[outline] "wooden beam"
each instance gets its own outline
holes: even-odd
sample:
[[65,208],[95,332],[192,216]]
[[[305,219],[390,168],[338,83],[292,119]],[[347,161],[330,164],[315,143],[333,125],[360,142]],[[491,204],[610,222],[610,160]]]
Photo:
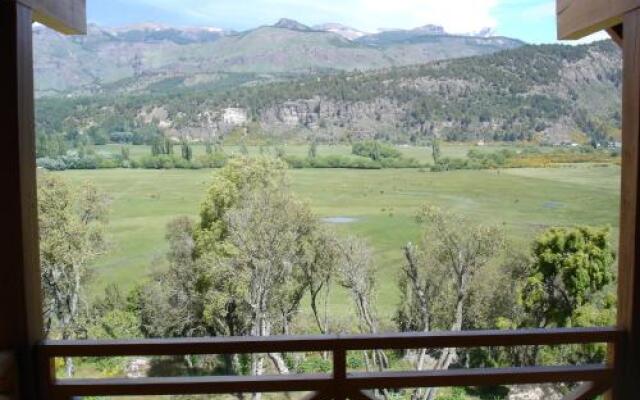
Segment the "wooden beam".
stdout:
[[165,339],[82,341],[44,341],[39,348],[42,357],[80,357],[125,356],[180,355],[191,354],[219,354],[281,352],[328,351],[338,348],[354,350],[431,348],[439,348],[454,347],[458,348],[503,346],[547,345],[602,343],[616,343],[621,336],[616,328],[563,328],[555,329],[499,330],[444,332],[381,334],[373,335],[280,336],[260,337],[228,337]]
[[15,395],[15,388],[16,378],[15,363],[13,353],[5,352],[0,354],[0,396],[10,396]]
[[614,42],[621,48],[623,47],[624,29],[623,24],[620,24],[613,27],[607,29],[606,31]]
[[640,9],[635,9],[624,16],[623,78],[623,97],[621,202],[618,283],[618,327],[624,334],[620,344],[615,346],[616,381],[614,384],[613,397],[619,400],[636,398],[638,379],[640,375],[640,273],[639,269],[640,265]]
[[563,40],[568,40],[579,39],[593,33],[613,27],[621,23],[624,14],[635,9],[640,8],[640,0],[557,0],[558,39]]
[[0,253],[4,255],[0,268],[0,351],[12,352],[17,362],[20,379],[20,398],[36,398],[36,377],[37,371],[34,349],[43,338],[37,214],[34,115],[33,61],[32,52],[32,10],[14,1],[0,1],[0,53],[2,57],[0,64],[0,74],[3,84],[0,94],[0,119],[3,123],[2,137],[3,153],[0,159],[0,177],[5,195],[0,197],[0,208],[3,212],[3,222],[0,228],[3,239],[0,243]]
[[33,21],[38,22],[64,34],[85,34],[87,30],[86,5],[86,0],[16,0],[33,10]]
[[[350,374],[345,385],[346,390],[380,389],[384,388],[391,389],[426,387],[454,387],[508,385],[595,381],[612,381],[613,368],[600,365],[582,365],[580,366],[542,367],[503,368],[412,371],[408,372],[382,372],[354,373]],[[633,397],[625,398],[631,400]]]
[[104,379],[66,379],[57,381],[53,388],[53,398],[66,398],[96,396],[148,396],[204,394],[255,393],[305,391],[312,390],[322,393],[329,385],[332,379],[330,375],[317,374],[309,375],[240,376],[184,377],[130,379],[126,378]]

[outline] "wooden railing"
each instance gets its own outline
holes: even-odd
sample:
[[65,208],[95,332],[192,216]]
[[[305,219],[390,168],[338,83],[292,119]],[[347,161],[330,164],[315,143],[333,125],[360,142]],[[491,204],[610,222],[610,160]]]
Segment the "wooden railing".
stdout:
[[[594,328],[590,329],[566,329],[499,331],[475,331],[397,334],[205,338],[165,339],[110,341],[44,341],[38,349],[43,373],[43,393],[50,399],[69,399],[76,396],[143,396],[156,395],[288,392],[310,392],[309,399],[350,399],[354,400],[372,398],[368,390],[425,387],[459,387],[571,382],[584,383],[567,396],[566,400],[592,399],[608,390],[612,386],[613,368],[607,365],[552,366],[490,369],[467,369],[396,372],[348,372],[346,364],[347,351],[393,349],[497,347],[603,343],[614,345],[619,341],[620,333],[613,328]],[[333,370],[331,374],[304,374],[261,376],[162,377],[131,379],[59,379],[55,377],[54,358],[61,357],[169,356],[188,355],[270,353],[274,352],[331,352],[333,356]]]
[[0,400],[6,398],[15,394],[15,381],[16,377],[15,364],[13,354],[6,352],[0,352]]

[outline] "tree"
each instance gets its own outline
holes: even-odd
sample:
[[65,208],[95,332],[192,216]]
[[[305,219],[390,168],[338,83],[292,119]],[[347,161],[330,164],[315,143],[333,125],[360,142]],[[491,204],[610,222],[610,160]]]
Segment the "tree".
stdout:
[[[40,255],[44,300],[44,313],[45,327],[47,335],[68,339],[74,337],[82,327],[76,324],[82,306],[83,292],[88,276],[87,265],[106,248],[103,229],[106,222],[108,203],[107,197],[90,184],[85,184],[75,194],[68,184],[59,178],[48,174],[39,175],[38,188],[38,215],[40,231]],[[66,359],[67,373],[70,377],[74,373],[71,359]]]
[[181,146],[181,155],[183,159],[189,161],[193,158],[193,154],[192,149],[190,145],[186,139],[182,141]]
[[243,195],[248,193],[250,189],[260,190],[270,188],[285,188],[287,185],[285,177],[286,164],[281,161],[263,157],[250,158],[246,157],[232,159],[216,174],[201,206],[199,223],[194,232],[194,237],[196,241],[196,254],[203,254],[210,252],[221,254],[225,254],[225,240],[228,236],[228,224],[225,218],[226,213],[240,203]]
[[141,313],[141,328],[146,337],[187,337],[213,335],[224,333],[211,328],[205,324],[203,318],[205,298],[208,290],[206,274],[194,260],[195,243],[193,239],[194,222],[186,217],[179,217],[168,223],[165,236],[169,245],[167,256],[169,263],[169,269],[165,272],[156,274],[152,283],[143,287],[140,294],[139,301]]
[[[339,267],[339,273],[340,285],[350,291],[353,300],[360,326],[360,331],[375,335],[378,331],[378,323],[375,311],[375,281],[376,281],[372,250],[364,241],[353,237],[348,237],[341,240],[340,246],[341,256]],[[374,368],[382,371],[389,367],[389,361],[383,350],[373,350],[370,357],[368,351],[363,352],[367,370]],[[384,389],[382,393],[385,398],[389,398],[389,393]]]
[[[169,269],[156,275],[153,282],[142,288],[139,298],[143,334],[150,337],[240,335],[268,336],[275,333],[290,334],[291,322],[299,310],[304,295],[309,291],[319,292],[330,281],[331,265],[336,257],[333,236],[320,229],[320,224],[307,205],[295,199],[289,190],[285,177],[285,164],[278,159],[258,158],[234,158],[215,177],[202,204],[199,223],[182,217],[170,223],[167,230]],[[263,373],[267,358],[281,374],[290,370],[281,353],[269,353],[268,358],[258,355],[252,356],[251,369],[256,376]],[[225,362],[229,373],[240,372],[239,358],[228,357]]]
[[334,233],[326,228],[318,227],[312,231],[304,250],[304,258],[302,259],[301,266],[310,298],[310,304],[318,330],[321,334],[325,334],[329,332],[329,326],[327,306],[332,280],[336,273],[336,269],[341,260],[342,253],[340,250],[340,239],[336,237]]
[[434,135],[433,139],[432,140],[432,153],[434,164],[439,164],[441,157],[441,152],[439,139]]
[[532,271],[522,292],[522,300],[527,312],[539,327],[553,326],[562,327],[574,325],[577,310],[586,305],[608,285],[614,281],[613,263],[616,258],[611,246],[608,229],[598,229],[586,227],[554,228],[537,237],[533,247],[533,264]]
[[174,143],[171,138],[167,137],[165,137],[164,140],[164,152],[163,154],[171,155],[174,154],[174,150],[173,149]]
[[[262,190],[249,192],[239,207],[226,214],[229,225],[229,242],[235,247],[232,256],[226,258],[223,262],[228,263],[237,274],[238,279],[246,279],[246,291],[241,298],[249,307],[251,311],[247,316],[252,336],[269,336],[277,328],[281,334],[289,334],[289,323],[298,310],[306,288],[300,267],[302,255],[301,251],[313,227],[313,218],[308,207],[292,199],[288,193],[280,190]],[[284,373],[288,372],[288,368],[279,354],[269,354],[279,372]],[[252,365],[253,374],[260,375],[263,371],[263,359],[257,355]]]
[[130,159],[130,151],[129,147],[125,146],[122,146],[121,149],[121,156],[122,160],[127,161]]
[[308,153],[308,158],[315,159],[317,156],[317,151],[318,149],[317,142],[314,140],[310,143]]
[[[437,327],[452,331],[462,331],[465,318],[465,306],[468,300],[473,281],[503,247],[504,239],[503,233],[499,228],[476,225],[459,215],[443,211],[434,206],[424,206],[417,216],[417,221],[425,226],[420,249],[409,243],[405,248],[406,265],[403,270],[403,276],[400,282],[404,295],[396,320],[401,328],[417,329],[427,331]],[[456,349],[448,348],[438,352],[433,363],[434,369],[448,369],[457,356]],[[428,389],[424,392],[418,391],[414,393],[414,398],[433,399],[437,392],[433,389]],[[418,358],[416,368],[420,370],[425,367],[427,351],[422,349]]]

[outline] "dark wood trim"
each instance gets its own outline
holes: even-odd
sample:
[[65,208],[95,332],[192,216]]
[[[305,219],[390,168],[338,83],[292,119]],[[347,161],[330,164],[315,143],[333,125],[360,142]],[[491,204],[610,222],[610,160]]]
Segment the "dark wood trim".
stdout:
[[8,352],[3,352],[5,353],[0,353],[0,399],[3,396],[9,396],[15,394],[16,388],[15,389],[16,379],[16,371],[15,360],[13,354]]
[[620,235],[618,286],[618,327],[624,334],[623,339],[615,351],[616,380],[613,393],[614,398],[620,400],[634,398],[637,394],[636,386],[640,375],[640,276],[638,270],[640,259],[640,173],[640,16],[640,9],[626,14],[624,18],[624,38],[623,55],[624,59],[623,78],[623,92],[622,165]]
[[623,46],[624,29],[623,24],[619,24],[610,28],[606,29],[606,31],[611,38],[618,46],[622,48]]
[[60,380],[55,384],[53,398],[69,398],[79,396],[137,396],[195,394],[222,394],[235,393],[307,391],[308,390],[321,391],[327,388],[331,383],[331,376],[324,374],[313,375],[307,374],[303,375],[246,376],[189,377],[166,378],[114,379],[78,379]]
[[[52,389],[53,398],[70,398],[78,396],[138,396],[184,394],[211,394],[269,392],[318,391],[317,398],[324,398],[331,393],[327,389],[332,383],[333,377],[329,375],[304,375],[247,376],[189,377],[168,378],[114,379],[67,379],[57,381]],[[396,389],[418,387],[452,387],[526,384],[589,381],[607,382],[612,379],[614,369],[604,366],[539,367],[488,369],[366,373],[348,374],[333,394],[334,399],[346,397],[368,399],[366,395],[350,395],[366,389]]]
[[558,39],[564,40],[571,39],[579,39],[596,32],[610,28],[619,24],[622,22],[622,16],[629,11],[640,8],[640,0],[557,0]]
[[537,367],[482,369],[467,369],[436,371],[384,372],[355,373],[349,375],[348,384],[348,389],[368,389],[385,388],[394,389],[418,387],[454,387],[477,386],[510,385],[546,383],[577,382],[591,381],[606,382],[612,379],[614,372],[613,368],[601,365],[584,365],[582,366]]
[[323,351],[339,348],[353,350],[427,348],[499,346],[546,345],[600,343],[615,343],[621,335],[615,328],[575,328],[573,329],[541,329],[502,331],[497,330],[366,335],[285,336],[259,337],[233,337],[98,341],[44,341],[40,347],[41,356],[48,357],[132,356],[173,355],[194,354],[222,354],[256,352],[270,352]]
[[620,336],[614,328],[526,330],[522,331],[479,331],[377,335],[333,335],[309,337],[233,337],[190,339],[137,340],[109,342],[47,341],[38,346],[42,370],[50,371],[55,357],[169,355],[228,353],[260,353],[265,352],[328,351],[333,353],[333,371],[331,375],[228,376],[189,378],[103,379],[79,380],[57,379],[51,374],[45,382],[50,397],[66,399],[77,396],[200,394],[299,391],[312,391],[308,398],[321,400],[349,398],[363,400],[368,396],[360,391],[370,389],[449,386],[476,386],[506,384],[525,384],[555,382],[596,382],[599,388],[606,389],[612,386],[613,367],[606,365],[583,365],[575,366],[431,371],[348,373],[346,362],[348,351],[365,349],[427,347],[462,347],[569,344],[574,343],[617,343]]
[[3,137],[4,155],[0,159],[0,180],[3,184],[3,194],[0,198],[0,207],[3,211],[2,236],[0,251],[3,255],[3,261],[0,267],[0,349],[14,352],[19,368],[21,398],[35,398],[36,392],[34,383],[37,370],[33,350],[42,337],[42,315],[37,216],[35,150],[33,80],[32,34],[32,14],[30,9],[13,1],[0,1],[0,52],[2,59],[0,66],[3,88],[0,92],[0,119],[3,123]]
[[333,350],[333,400],[342,400],[346,398],[346,387],[347,371],[346,360],[347,356],[346,352],[344,348],[341,347]]
[[87,30],[86,5],[86,0],[9,0],[19,2],[33,10],[33,21],[41,23],[63,34],[85,34]]

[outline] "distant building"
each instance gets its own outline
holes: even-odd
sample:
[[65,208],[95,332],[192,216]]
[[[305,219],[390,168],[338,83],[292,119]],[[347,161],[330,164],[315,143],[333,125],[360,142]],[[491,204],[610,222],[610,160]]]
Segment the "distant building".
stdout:
[[248,120],[247,112],[241,108],[225,108],[223,115],[223,123],[230,125],[240,125],[245,124]]

